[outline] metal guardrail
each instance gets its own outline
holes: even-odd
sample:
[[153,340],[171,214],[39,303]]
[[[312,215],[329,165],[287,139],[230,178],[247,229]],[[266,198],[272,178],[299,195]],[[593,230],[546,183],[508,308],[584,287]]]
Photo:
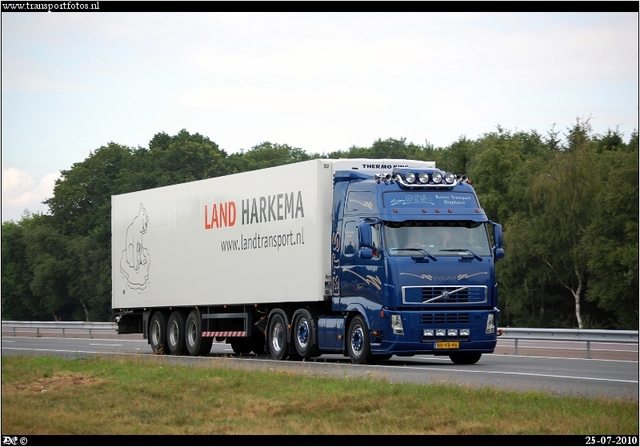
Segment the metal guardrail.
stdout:
[[591,358],[591,342],[630,343],[638,344],[638,335],[639,331],[625,330],[609,330],[587,329],[556,329],[534,328],[500,328],[501,333],[500,338],[507,339],[514,339],[515,343],[515,350],[514,355],[518,355],[518,340],[576,341],[582,341],[587,343],[587,351],[586,358]]
[[[587,343],[587,358],[591,358],[591,342],[630,343],[638,344],[638,331],[626,330],[569,329],[521,328],[500,328],[501,334],[499,339],[513,339],[515,343],[515,355],[518,355],[518,340],[576,341],[582,341]],[[61,330],[64,338],[66,330],[85,330],[89,332],[89,338],[92,338],[92,331],[108,331],[117,333],[117,324],[113,322],[54,321],[2,321],[2,330],[12,330],[12,334],[16,337],[16,329],[35,329],[37,336],[40,336],[40,330]]]
[[2,321],[2,330],[11,329],[14,337],[16,334],[16,329],[36,329],[36,336],[40,336],[40,330],[61,330],[64,339],[66,330],[84,330],[89,332],[89,338],[92,338],[93,331],[108,331],[117,333],[117,324],[110,322],[95,322],[73,321]]

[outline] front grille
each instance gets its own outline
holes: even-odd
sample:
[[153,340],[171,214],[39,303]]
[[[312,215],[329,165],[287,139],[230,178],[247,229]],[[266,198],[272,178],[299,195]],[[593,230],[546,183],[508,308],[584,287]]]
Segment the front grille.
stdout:
[[449,324],[468,324],[470,321],[470,315],[467,313],[422,313],[421,316],[421,323],[424,324],[434,325]]
[[457,289],[448,289],[441,287],[422,287],[422,301],[437,301],[448,304],[453,303],[469,303],[469,288]]
[[487,302],[487,288],[484,286],[435,286],[417,287],[408,286],[403,288],[403,304],[451,305],[480,304]]

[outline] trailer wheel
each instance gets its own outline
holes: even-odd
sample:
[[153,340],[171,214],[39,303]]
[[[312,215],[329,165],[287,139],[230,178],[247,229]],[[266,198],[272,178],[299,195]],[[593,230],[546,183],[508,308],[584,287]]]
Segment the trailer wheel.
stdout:
[[314,327],[312,315],[306,310],[302,310],[295,318],[293,327],[294,331],[293,335],[294,345],[298,354],[305,359],[319,356],[319,351],[317,345],[313,342],[316,338],[313,329]]
[[211,350],[213,339],[212,337],[202,337],[201,322],[198,310],[194,309],[188,315],[185,325],[185,336],[186,348],[190,355],[194,356],[207,355]]
[[473,364],[477,363],[480,359],[483,353],[473,352],[463,352],[461,353],[453,353],[449,355],[450,359],[454,364],[467,365]]
[[167,342],[169,353],[173,355],[181,355],[186,352],[185,331],[185,319],[184,314],[180,311],[175,311],[170,314],[167,326]]
[[347,350],[352,363],[357,364],[362,364],[370,362],[372,358],[371,354],[369,341],[370,339],[368,327],[366,325],[362,316],[357,315],[350,322],[348,331]]
[[149,342],[154,353],[162,355],[167,353],[167,316],[165,311],[156,311],[151,318],[149,326]]
[[272,357],[277,360],[282,360],[286,356],[288,348],[287,337],[287,329],[285,321],[281,314],[275,313],[270,319],[268,333],[268,346]]

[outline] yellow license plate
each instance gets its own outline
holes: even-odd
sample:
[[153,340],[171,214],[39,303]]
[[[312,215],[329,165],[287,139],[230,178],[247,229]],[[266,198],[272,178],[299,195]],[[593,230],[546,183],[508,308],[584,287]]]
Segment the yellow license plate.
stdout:
[[459,349],[459,342],[455,341],[456,342],[436,342],[436,349]]

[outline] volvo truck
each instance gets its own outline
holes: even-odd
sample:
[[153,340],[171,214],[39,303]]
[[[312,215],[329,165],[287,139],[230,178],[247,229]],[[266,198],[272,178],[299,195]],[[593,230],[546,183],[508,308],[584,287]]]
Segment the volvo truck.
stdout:
[[119,333],[142,333],[156,354],[208,356],[214,341],[228,343],[236,354],[266,354],[278,360],[308,359],[326,354],[342,354],[358,365],[396,357],[426,354],[449,357],[455,364],[475,364],[483,353],[493,353],[498,335],[498,287],[495,274],[495,262],[504,256],[501,225],[489,220],[467,176],[438,169],[434,162],[396,159],[314,159],[314,160],[112,196],[112,303]]

